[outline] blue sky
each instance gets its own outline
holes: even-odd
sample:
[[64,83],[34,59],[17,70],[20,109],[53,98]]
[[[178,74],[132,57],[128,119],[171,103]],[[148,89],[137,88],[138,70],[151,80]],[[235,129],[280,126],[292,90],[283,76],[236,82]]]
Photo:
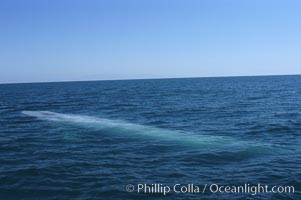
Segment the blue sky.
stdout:
[[110,79],[214,76],[290,74],[301,74],[301,1],[296,0],[148,0],[10,0],[0,0],[0,82],[25,82]]

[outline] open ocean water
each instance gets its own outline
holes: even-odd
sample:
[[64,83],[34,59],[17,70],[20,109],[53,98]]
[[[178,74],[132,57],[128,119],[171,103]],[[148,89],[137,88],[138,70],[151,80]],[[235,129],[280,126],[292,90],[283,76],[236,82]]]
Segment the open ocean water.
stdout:
[[[145,199],[301,199],[301,76],[263,76],[253,77],[200,78],[143,80],[101,81],[52,83],[10,84],[0,84],[0,200],[17,199]],[[261,193],[254,195],[250,193],[212,193],[207,187],[205,193],[185,193],[151,194],[137,193],[137,187],[140,183],[172,186],[176,184],[186,185],[191,184],[198,185],[202,190],[205,185],[209,186],[213,184],[231,186],[266,184],[270,186],[294,186],[294,193]],[[127,192],[125,187],[132,183],[135,191]]]

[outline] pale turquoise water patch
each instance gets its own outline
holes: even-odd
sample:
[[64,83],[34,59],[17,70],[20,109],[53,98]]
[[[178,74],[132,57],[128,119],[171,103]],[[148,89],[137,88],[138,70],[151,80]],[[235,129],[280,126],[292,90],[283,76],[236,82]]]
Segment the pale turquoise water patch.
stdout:
[[151,137],[163,142],[177,142],[178,145],[183,145],[188,146],[192,148],[222,148],[220,149],[234,148],[242,150],[255,148],[259,148],[263,149],[263,147],[268,145],[261,144],[258,142],[257,144],[250,142],[237,140],[230,137],[224,136],[205,135],[190,133],[174,130],[170,130],[148,126],[130,123],[124,121],[118,120],[113,120],[102,118],[81,115],[69,114],[65,114],[48,111],[22,111],[23,114],[42,120],[64,123],[68,123],[74,125],[87,127],[101,130],[108,134],[117,134],[122,135],[126,137]]

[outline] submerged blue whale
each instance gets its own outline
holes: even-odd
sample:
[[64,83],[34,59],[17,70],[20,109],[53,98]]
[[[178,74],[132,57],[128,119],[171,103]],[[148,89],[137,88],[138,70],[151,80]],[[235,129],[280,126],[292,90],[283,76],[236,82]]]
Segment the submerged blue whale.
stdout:
[[114,120],[103,118],[94,117],[81,115],[69,114],[64,114],[48,111],[23,111],[22,113],[29,116],[42,120],[64,123],[68,123],[72,125],[82,126],[100,130],[105,133],[116,134],[123,134],[129,137],[145,137],[157,139],[161,141],[174,142],[191,147],[212,148],[223,147],[223,149],[228,148],[242,149],[251,148],[255,151],[259,147],[268,146],[258,143],[251,142],[245,141],[241,141],[231,137],[227,136],[219,136],[199,134],[194,133],[175,130],[171,130],[154,127],[150,126],[135,124],[119,120]]

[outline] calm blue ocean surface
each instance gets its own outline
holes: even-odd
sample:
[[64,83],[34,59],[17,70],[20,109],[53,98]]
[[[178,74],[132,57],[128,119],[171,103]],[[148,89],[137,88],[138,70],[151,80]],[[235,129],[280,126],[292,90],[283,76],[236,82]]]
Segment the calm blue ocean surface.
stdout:
[[[200,78],[143,80],[103,81],[52,83],[14,84],[0,84],[0,200],[17,199],[152,199],[301,199],[301,76],[263,76],[254,77]],[[294,186],[295,193],[262,193],[255,195],[244,193],[235,194],[205,192],[197,194],[189,193],[147,194],[132,192],[127,192],[125,187],[129,184],[136,186],[141,183],[152,184],[157,183],[172,186],[176,184],[186,185],[190,183],[201,186],[215,184],[232,186],[266,184],[272,186]]]

